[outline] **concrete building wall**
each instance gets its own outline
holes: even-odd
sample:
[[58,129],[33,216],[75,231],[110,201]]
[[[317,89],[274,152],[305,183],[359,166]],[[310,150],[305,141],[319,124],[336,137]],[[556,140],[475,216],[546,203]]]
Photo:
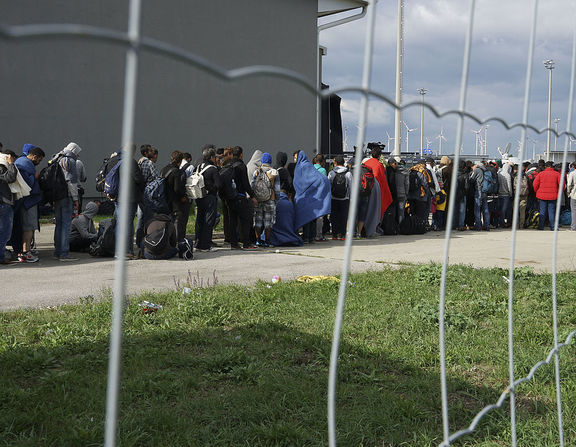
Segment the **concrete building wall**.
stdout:
[[[120,146],[125,56],[124,47],[94,40],[49,38],[42,41],[0,41],[0,139],[7,147],[19,152],[24,142],[39,145],[49,154],[55,153],[72,140],[83,148],[82,156],[88,171],[87,193],[95,194],[93,179],[102,158]],[[312,94],[287,80],[259,77],[230,83],[218,80],[200,70],[177,61],[143,51],[140,58],[135,136],[135,144],[150,143],[160,150],[159,168],[167,163],[170,151],[177,149],[190,152],[197,157],[203,144],[242,145],[249,156],[254,149],[269,151],[304,149],[310,154],[315,148],[315,125],[316,101]],[[198,1],[170,0],[165,2],[143,1],[141,34],[167,42],[199,55],[226,69],[252,65],[272,65],[284,67],[300,72],[312,81],[316,78],[316,40],[317,2],[313,0],[228,0]],[[125,31],[127,27],[127,1],[109,0],[20,0],[0,2],[0,22],[7,24],[52,23],[79,23]]]

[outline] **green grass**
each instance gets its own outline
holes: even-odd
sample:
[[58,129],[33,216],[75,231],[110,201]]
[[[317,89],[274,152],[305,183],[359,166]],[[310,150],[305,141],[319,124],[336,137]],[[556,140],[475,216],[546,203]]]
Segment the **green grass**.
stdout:
[[[326,394],[329,356],[338,284],[283,282],[275,285],[260,283],[250,287],[229,286],[195,289],[190,293],[145,294],[132,298],[126,312],[119,428],[120,446],[318,446],[327,445]],[[341,446],[434,446],[441,442],[437,304],[440,267],[435,264],[351,275],[340,355],[337,407],[338,434]],[[103,438],[108,342],[111,304],[108,297],[99,302],[87,302],[72,306],[1,313],[0,358],[0,446],[99,446]],[[500,269],[477,269],[455,266],[449,270],[447,301],[447,357],[451,431],[465,427],[482,407],[495,402],[507,384],[507,285],[502,278],[507,272]],[[516,285],[516,374],[520,377],[548,353],[552,338],[550,275],[534,275],[529,269],[519,269]],[[519,445],[558,446],[553,367],[545,366],[537,373],[535,381],[522,385],[517,396]],[[576,444],[576,363],[573,345],[561,351],[566,445]],[[456,444],[471,446],[510,446],[508,404],[501,410],[493,411],[480,424],[477,432]],[[576,305],[573,298],[576,280],[572,274],[558,275],[560,335],[564,338],[576,325]],[[137,304],[145,299],[165,306],[156,315],[143,315]]]

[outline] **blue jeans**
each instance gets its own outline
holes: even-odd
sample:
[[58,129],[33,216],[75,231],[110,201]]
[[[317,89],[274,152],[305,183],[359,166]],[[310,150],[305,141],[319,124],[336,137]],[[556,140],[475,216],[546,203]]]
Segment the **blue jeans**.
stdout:
[[474,197],[474,205],[475,223],[474,227],[476,230],[485,229],[489,229],[490,225],[490,213],[488,208],[487,195],[483,193],[476,193]]
[[[134,234],[134,219],[136,215],[138,204],[134,202],[129,203],[128,234],[127,253],[133,254]],[[114,217],[117,222],[115,229],[115,235],[116,241],[118,241],[119,219],[119,203],[115,201],[115,210]]]
[[500,213],[499,222],[499,227],[504,227],[505,223],[511,223],[511,213],[510,211],[511,197],[507,196],[499,197],[498,201],[499,203],[499,209]]
[[464,197],[459,201],[458,202],[457,206],[458,218],[458,223],[457,227],[459,228],[463,228],[465,227],[466,207],[466,197]]
[[218,197],[213,194],[209,194],[205,197],[200,199],[196,199],[197,209],[196,231],[197,247],[198,249],[203,250],[210,249],[211,245],[213,230],[216,220]]
[[3,262],[5,259],[5,248],[7,241],[11,238],[13,219],[14,213],[12,205],[0,203],[0,262]]
[[69,240],[70,230],[73,212],[73,202],[72,198],[68,197],[63,199],[56,201],[54,205],[55,219],[56,223],[54,233],[54,256],[59,257],[65,257],[69,255]]
[[555,210],[556,206],[556,200],[539,200],[539,230],[543,230],[545,225],[546,217],[548,217],[549,223],[550,230],[554,229]]

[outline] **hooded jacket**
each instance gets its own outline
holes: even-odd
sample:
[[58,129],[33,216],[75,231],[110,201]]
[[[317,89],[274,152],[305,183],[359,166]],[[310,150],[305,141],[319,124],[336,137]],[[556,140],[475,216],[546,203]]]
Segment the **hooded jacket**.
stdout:
[[536,197],[541,200],[557,200],[560,181],[560,173],[556,171],[552,167],[548,167],[543,171],[538,174],[533,183],[534,189],[536,193]]
[[8,183],[13,183],[17,177],[18,171],[16,167],[13,163],[7,164],[0,163],[0,203],[3,204],[13,205],[13,196]]
[[68,193],[72,200],[77,201],[78,199],[78,172],[76,164],[77,156],[80,153],[81,149],[76,143],[71,142],[52,159],[60,157],[59,162],[64,174],[64,177],[68,186]]
[[73,243],[84,241],[86,240],[91,242],[96,240],[98,238],[98,234],[95,228],[93,220],[98,211],[98,205],[93,202],[89,202],[86,206],[84,212],[72,219],[70,230],[70,242]]
[[280,181],[280,188],[284,191],[289,194],[293,194],[292,177],[286,167],[286,165],[288,158],[287,154],[284,152],[278,152],[276,158],[276,164],[273,166],[277,169]]
[[346,185],[346,195],[344,198],[340,198],[332,197],[333,200],[349,200],[352,187],[352,178],[353,180],[352,173],[344,166],[335,166],[328,174],[328,178],[332,186],[334,179],[338,173],[345,173]]
[[331,209],[331,186],[328,177],[316,170],[303,151],[299,151],[294,173],[294,183],[295,195],[294,199],[295,211],[295,230],[314,220],[330,213]]
[[567,180],[567,192],[569,196],[570,199],[572,199],[576,200],[576,170],[572,170],[568,175]]
[[513,166],[506,162],[498,172],[498,182],[499,188],[498,195],[501,197],[511,197],[513,192],[512,179],[512,167]]
[[249,161],[246,165],[248,178],[251,179],[254,173],[258,166],[260,166],[261,162],[260,162],[263,152],[259,150],[256,150]]
[[485,167],[480,165],[473,169],[470,177],[472,185],[474,185],[474,188],[475,194],[483,194],[482,191],[482,185],[484,178],[484,173],[486,169]]
[[35,178],[36,172],[36,167],[32,161],[26,157],[29,153],[29,150],[37,146],[30,144],[25,144],[23,150],[23,155],[16,159],[15,164],[23,178],[31,189],[30,194],[22,199],[22,204],[25,209],[29,209],[42,201],[42,192],[40,188],[38,180]]

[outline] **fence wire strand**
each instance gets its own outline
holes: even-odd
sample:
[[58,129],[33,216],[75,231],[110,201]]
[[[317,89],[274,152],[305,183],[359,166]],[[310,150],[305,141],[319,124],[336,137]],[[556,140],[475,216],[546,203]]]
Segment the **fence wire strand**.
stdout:
[[[341,275],[330,357],[328,385],[328,424],[329,446],[336,447],[337,443],[336,422],[336,396],[338,359],[348,282],[348,276],[350,268],[352,242],[354,238],[355,226],[360,190],[361,165],[367,120],[369,98],[365,92],[362,97],[359,118],[359,128],[357,138],[353,176],[354,180],[351,193],[351,202],[349,210],[345,243],[345,252]],[[366,32],[362,87],[366,90],[370,88],[373,56],[373,46],[377,1],[372,1],[368,4],[367,17],[368,23]]]
[[141,2],[137,0],[130,0],[129,13],[129,36],[133,44],[127,49],[125,75],[122,134],[122,163],[120,167],[119,225],[118,236],[118,241],[115,252],[115,275],[108,372],[105,426],[105,447],[112,447],[116,446],[118,418],[118,406],[121,376],[121,360],[123,329],[123,312],[125,304],[126,274],[126,253],[132,251],[133,240],[128,240],[128,235],[133,233],[127,229],[133,224],[130,213],[132,190],[132,183],[134,127],[138,63],[138,52],[137,43],[139,39]]
[[[455,210],[456,176],[452,176],[445,240],[439,304],[441,377],[443,436],[442,446],[448,446],[457,439],[474,432],[477,426],[487,413],[502,406],[509,395],[511,403],[512,446],[516,446],[515,392],[519,385],[533,379],[538,369],[554,360],[560,446],[564,447],[559,350],[571,345],[576,331],[571,332],[562,344],[558,344],[557,263],[558,226],[569,138],[576,138],[571,131],[571,122],[576,66],[576,26],[574,32],[569,108],[566,130],[560,132],[548,127],[539,129],[528,123],[528,109],[536,27],[538,12],[538,0],[534,0],[534,10],[527,70],[522,123],[509,123],[504,117],[481,118],[465,110],[475,6],[475,0],[470,0],[470,13],[464,54],[459,109],[441,112],[433,105],[420,100],[400,105],[385,95],[371,89],[372,52],[376,17],[376,1],[368,3],[366,37],[362,85],[320,91],[316,83],[297,72],[276,66],[256,65],[227,70],[195,54],[165,42],[140,36],[141,0],[130,0],[128,33],[79,24],[38,24],[11,26],[0,23],[0,39],[43,39],[47,37],[62,37],[94,39],[127,46],[125,76],[122,136],[123,158],[127,161],[132,157],[138,58],[138,52],[144,50],[186,63],[221,79],[230,81],[255,76],[266,76],[284,78],[299,85],[319,97],[325,98],[332,94],[358,93],[362,95],[355,157],[354,178],[359,179],[367,119],[369,98],[377,98],[398,111],[414,107],[425,107],[437,118],[455,115],[458,119],[457,134],[454,155],[454,166],[458,167],[464,119],[468,119],[482,125],[496,121],[508,130],[520,128],[522,133],[519,156],[522,160],[528,129],[538,134],[547,132],[558,137],[565,136],[560,190],[555,204],[556,210],[554,221],[552,292],[554,347],[544,360],[535,364],[526,377],[514,379],[514,328],[513,324],[514,292],[514,271],[519,203],[519,194],[514,197],[508,302],[509,385],[502,393],[496,403],[484,407],[473,419],[468,427],[450,435],[448,411],[445,344],[445,297],[451,233]],[[116,254],[114,294],[111,329],[106,410],[105,447],[114,447],[116,443],[122,336],[122,322],[125,303],[126,264],[125,255],[127,251],[132,163],[124,162],[121,167],[121,191],[125,191],[119,202],[119,235]],[[344,259],[336,312],[329,371],[328,408],[329,446],[333,447],[337,445],[335,412],[338,356],[343,320],[360,183],[355,181],[352,189]],[[516,179],[516,189],[521,189],[521,175]]]

